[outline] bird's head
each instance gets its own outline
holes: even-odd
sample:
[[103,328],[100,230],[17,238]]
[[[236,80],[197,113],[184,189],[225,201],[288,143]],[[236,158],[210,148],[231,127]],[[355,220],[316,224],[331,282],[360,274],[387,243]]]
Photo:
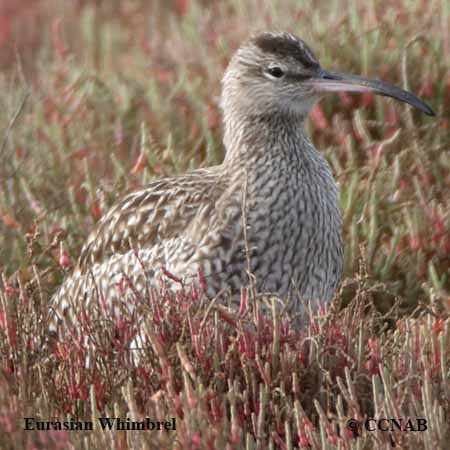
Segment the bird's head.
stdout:
[[223,79],[222,105],[225,115],[240,112],[246,114],[273,113],[279,111],[305,117],[317,101],[327,92],[372,92],[379,95],[388,96],[409,104],[429,115],[434,115],[432,109],[416,96],[409,92],[379,80],[372,80],[353,75],[331,72],[323,69],[312,51],[304,41],[287,32],[263,32],[252,37],[238,49],[231,60]]

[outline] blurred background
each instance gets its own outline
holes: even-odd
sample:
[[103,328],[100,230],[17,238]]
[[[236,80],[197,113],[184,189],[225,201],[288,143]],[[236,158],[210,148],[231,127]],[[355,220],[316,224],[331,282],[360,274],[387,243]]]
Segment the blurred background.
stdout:
[[381,309],[388,309],[396,297],[410,311],[420,302],[450,301],[450,161],[449,116],[450,94],[450,6],[448,1],[389,1],[227,0],[221,1],[181,0],[164,1],[112,0],[1,0],[0,5],[0,270],[3,274],[3,288],[12,290],[17,279],[33,288],[38,273],[42,289],[48,295],[74,265],[87,232],[118,196],[157,177],[174,174],[196,167],[221,163],[223,155],[219,106],[220,80],[230,55],[252,31],[273,28],[294,32],[310,44],[324,67],[380,78],[410,89],[429,103],[437,111],[437,118],[427,118],[405,106],[383,98],[344,94],[324,100],[314,110],[308,127],[316,147],[323,150],[340,185],[346,247],[346,285],[359,278]]

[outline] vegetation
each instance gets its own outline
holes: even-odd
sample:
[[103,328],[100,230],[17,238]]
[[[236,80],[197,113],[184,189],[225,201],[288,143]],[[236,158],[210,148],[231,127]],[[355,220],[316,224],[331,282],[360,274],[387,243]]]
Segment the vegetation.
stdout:
[[[450,9],[448,2],[265,0],[207,2],[202,0],[144,1],[38,0],[4,0],[0,10],[0,449],[304,449],[445,449],[450,439],[450,100]],[[138,298],[144,319],[143,352],[128,350],[137,317],[104,317],[104,321],[83,319],[79,330],[71,330],[44,349],[46,308],[54,290],[73,267],[88,231],[118,197],[152,179],[220,162],[223,156],[219,108],[220,78],[232,52],[253,29],[285,28],[303,37],[314,49],[325,67],[382,78],[412,90],[430,103],[438,115],[433,120],[388,99],[354,95],[325,100],[314,109],[309,125],[310,135],[329,160],[340,186],[346,248],[346,270],[344,283],[331,308],[311,317],[310,323],[300,329],[268,299],[269,311],[260,309],[258,297],[243,291],[240,311],[228,310],[189,285],[174,294],[168,290],[169,278],[155,289],[151,298]],[[25,416],[48,420],[87,420],[98,417],[177,419],[176,432],[102,431],[23,431]],[[427,418],[427,431],[367,431],[362,425],[366,417]],[[346,425],[351,417],[361,423],[356,432]]]

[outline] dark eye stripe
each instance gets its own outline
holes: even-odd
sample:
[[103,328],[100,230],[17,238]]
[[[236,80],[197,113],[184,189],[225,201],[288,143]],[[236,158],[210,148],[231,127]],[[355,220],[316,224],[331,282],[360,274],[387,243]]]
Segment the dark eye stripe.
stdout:
[[301,81],[309,79],[312,77],[312,74],[308,74],[292,73],[287,73],[285,78],[290,80],[293,81]]

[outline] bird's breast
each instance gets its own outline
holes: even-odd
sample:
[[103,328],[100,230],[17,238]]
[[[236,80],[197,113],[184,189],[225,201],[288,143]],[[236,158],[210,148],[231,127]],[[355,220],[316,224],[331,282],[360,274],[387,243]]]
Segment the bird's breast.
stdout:
[[281,297],[291,293],[293,288],[306,299],[330,301],[334,293],[341,276],[343,261],[341,234],[341,218],[338,202],[338,191],[328,166],[324,165],[309,171],[287,170],[279,176],[272,175],[264,180],[254,181],[258,186],[249,190],[247,218],[249,244],[252,249],[252,270],[258,281],[260,290],[277,293]]

